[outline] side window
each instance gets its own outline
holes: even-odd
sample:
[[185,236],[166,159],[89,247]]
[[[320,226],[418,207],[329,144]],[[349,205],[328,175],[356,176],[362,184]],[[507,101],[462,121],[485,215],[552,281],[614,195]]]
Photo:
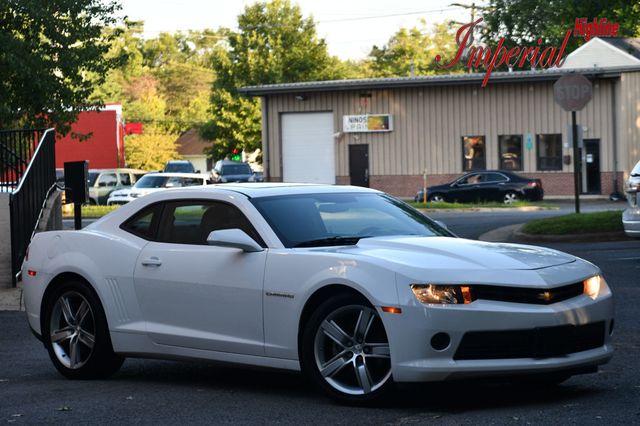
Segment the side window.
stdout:
[[199,178],[181,178],[181,185],[186,187],[187,186],[195,186],[202,185],[203,183],[203,179]]
[[178,177],[170,177],[166,182],[164,186],[164,187],[168,188],[181,187],[183,186],[183,183],[182,178]]
[[487,183],[491,183],[506,182],[508,179],[503,174],[499,173],[487,173],[486,175],[485,182]]
[[471,174],[465,177],[459,181],[459,184],[466,185],[471,185],[480,183],[483,179],[482,180],[482,175],[475,173],[477,174]]
[[130,186],[131,184],[131,179],[129,173],[121,173],[119,174],[120,178],[120,181],[121,185],[126,186]]
[[116,186],[117,182],[117,177],[115,173],[107,173],[100,175],[98,183],[99,188],[100,187],[109,187]]
[[253,227],[239,209],[232,205],[220,202],[202,201],[180,201],[166,204],[158,241],[170,243],[206,245],[207,238],[211,231],[237,228],[241,229],[259,243],[264,244]]
[[122,229],[135,235],[148,240],[154,240],[162,208],[162,204],[155,204],[140,211],[126,221],[121,226]]

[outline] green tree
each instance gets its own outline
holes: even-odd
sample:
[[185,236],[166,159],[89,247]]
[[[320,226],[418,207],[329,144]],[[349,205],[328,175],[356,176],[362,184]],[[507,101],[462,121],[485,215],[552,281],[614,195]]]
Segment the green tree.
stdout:
[[[567,31],[575,26],[575,18],[586,18],[591,21],[595,18],[605,18],[610,22],[619,22],[619,35],[631,37],[640,35],[640,2],[624,0],[584,0],[578,1],[556,0],[541,1],[537,0],[490,0],[488,5],[483,10],[483,14],[485,29],[483,33],[483,40],[494,43],[502,37],[506,37],[507,45],[531,43],[541,38],[546,44],[557,45],[561,44]],[[584,43],[583,39],[570,37],[567,53]]]
[[168,132],[182,132],[192,127],[201,125],[208,120],[209,102],[204,100],[209,98],[213,76],[210,57],[221,38],[216,32],[209,30],[159,34],[156,38],[145,40],[142,37],[144,27],[142,22],[134,22],[128,21],[108,55],[125,57],[126,61],[119,67],[108,74],[106,82],[96,88],[95,94],[111,102],[121,102],[123,106],[123,114],[126,121],[137,121],[163,128]]
[[[119,57],[105,57],[117,33],[105,33],[105,28],[118,23],[115,14],[120,8],[119,3],[113,0],[3,0],[0,4],[0,102],[0,128],[28,126],[55,126],[60,133],[67,134],[78,112],[100,105],[100,97],[89,100],[96,82],[101,83],[108,71],[119,63]],[[89,75],[98,77],[90,79]]]
[[162,169],[167,161],[180,158],[176,150],[176,146],[177,134],[168,133],[165,129],[154,126],[145,126],[143,134],[130,135],[126,137],[125,144],[125,154],[128,166],[134,168],[146,170],[157,170]]
[[215,77],[211,99],[212,120],[203,128],[202,136],[215,142],[213,149],[214,157],[221,158],[236,148],[252,151],[260,147],[261,135],[260,119],[261,115],[258,101],[238,94],[236,89],[243,86],[341,78],[340,67],[336,67],[337,60],[329,55],[324,40],[317,36],[314,20],[304,17],[299,6],[293,5],[287,0],[275,0],[270,2],[257,3],[247,7],[238,20],[238,31],[227,30],[220,33],[227,36],[228,48],[215,50],[212,54]]
[[434,60],[435,56],[439,54],[445,57],[455,56],[457,48],[455,40],[455,33],[448,22],[435,24],[430,31],[423,19],[420,27],[402,28],[393,35],[385,46],[381,47],[374,46],[369,54],[368,71],[371,77],[404,77],[414,75],[427,75],[439,73],[451,73],[451,69],[444,70],[436,66]]

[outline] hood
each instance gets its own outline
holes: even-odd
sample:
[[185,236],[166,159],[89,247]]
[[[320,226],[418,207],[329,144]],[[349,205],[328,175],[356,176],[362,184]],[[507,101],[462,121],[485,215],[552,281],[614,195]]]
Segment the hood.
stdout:
[[448,237],[379,237],[362,239],[355,247],[337,249],[347,253],[356,254],[379,259],[380,263],[386,261],[411,267],[426,268],[445,268],[452,271],[461,270],[536,270],[573,262],[577,259],[573,256],[554,250],[539,247],[513,244],[491,243]]

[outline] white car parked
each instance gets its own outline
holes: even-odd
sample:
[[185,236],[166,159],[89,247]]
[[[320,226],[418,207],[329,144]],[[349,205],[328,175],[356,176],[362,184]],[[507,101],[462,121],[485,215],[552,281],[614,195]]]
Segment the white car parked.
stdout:
[[41,337],[55,367],[66,377],[81,379],[107,377],[119,369],[125,357],[195,358],[302,371],[330,396],[349,402],[369,401],[390,391],[395,382],[420,382],[503,375],[528,375],[558,383],[574,374],[593,372],[612,357],[613,300],[599,267],[571,255],[535,246],[488,243],[461,239],[407,205],[383,193],[359,187],[253,183],[183,189],[153,193],[128,204],[79,231],[54,231],[35,234],[22,269],[25,302],[30,328]]
[[111,192],[106,205],[125,204],[137,198],[162,189],[183,187],[205,185],[212,183],[207,174],[187,173],[148,173],[138,180],[132,187]]
[[623,225],[626,235],[633,237],[640,237],[640,160],[632,170],[628,179],[625,185],[625,190],[629,206],[630,207],[623,212]]

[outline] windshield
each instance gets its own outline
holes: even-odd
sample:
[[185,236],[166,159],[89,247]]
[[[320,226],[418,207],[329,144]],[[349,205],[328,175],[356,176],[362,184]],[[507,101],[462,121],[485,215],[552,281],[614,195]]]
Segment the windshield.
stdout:
[[88,185],[89,187],[93,187],[99,174],[99,172],[89,172],[88,175]]
[[634,176],[640,176],[640,160],[635,166],[631,172],[631,175]]
[[221,175],[235,175],[248,174],[252,174],[252,170],[248,164],[234,164],[232,165],[223,165],[221,171]]
[[263,216],[286,247],[300,247],[356,244],[362,238],[395,235],[437,236],[450,236],[450,233],[414,209],[402,202],[387,195],[366,193],[359,194],[347,193],[307,194],[254,198],[250,200]]
[[183,163],[168,163],[165,168],[163,172],[182,173],[193,173],[194,171],[193,165],[189,162],[185,162]]
[[136,182],[134,186],[136,188],[160,188],[164,186],[169,177],[165,176],[157,175],[145,175]]

